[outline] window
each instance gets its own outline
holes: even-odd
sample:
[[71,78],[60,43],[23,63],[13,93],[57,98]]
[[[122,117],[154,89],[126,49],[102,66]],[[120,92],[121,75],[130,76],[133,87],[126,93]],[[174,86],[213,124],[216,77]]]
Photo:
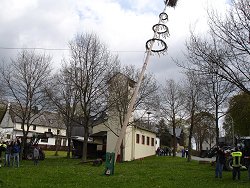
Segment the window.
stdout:
[[150,139],[151,138],[147,137],[147,145],[149,145]]
[[7,134],[7,139],[10,139],[11,137],[11,135],[9,134]]
[[48,143],[48,138],[43,138],[42,137],[41,142],[46,143]]
[[62,146],[66,146],[67,140],[68,139],[63,138],[65,139],[61,139],[63,140]]
[[138,143],[139,145],[140,141],[140,135],[138,134],[136,134],[136,143]]
[[154,146],[154,138],[151,138],[151,146]]
[[33,130],[36,130],[36,125],[33,125]]
[[142,135],[142,144],[145,144],[145,137],[146,136]]
[[58,128],[57,130],[57,135],[61,134],[60,133],[60,130]]
[[57,146],[61,146],[61,139],[59,138],[60,139],[56,139],[56,144]]
[[51,129],[49,127],[48,132],[51,132]]

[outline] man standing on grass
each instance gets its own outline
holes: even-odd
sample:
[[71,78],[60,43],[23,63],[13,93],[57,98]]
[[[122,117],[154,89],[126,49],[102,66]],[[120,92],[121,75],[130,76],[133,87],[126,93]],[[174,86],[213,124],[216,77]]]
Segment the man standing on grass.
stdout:
[[5,158],[5,162],[4,166],[6,166],[10,167],[10,161],[11,157],[12,145],[8,142],[6,142]]
[[235,180],[237,175],[239,181],[240,179],[240,173],[241,163],[242,151],[241,153],[237,147],[236,148],[235,152],[231,152],[233,153],[231,154],[233,158],[233,165],[232,163],[233,169],[233,180]]
[[12,149],[13,155],[13,159],[12,166],[14,167],[15,163],[17,168],[18,166],[19,168],[20,163],[19,165],[20,162],[19,161],[20,150],[21,148],[20,147],[20,143],[18,139],[17,141],[15,141]]
[[217,147],[216,163],[215,176],[215,178],[222,178],[222,175],[223,167],[225,163],[225,154],[223,149],[219,147]]

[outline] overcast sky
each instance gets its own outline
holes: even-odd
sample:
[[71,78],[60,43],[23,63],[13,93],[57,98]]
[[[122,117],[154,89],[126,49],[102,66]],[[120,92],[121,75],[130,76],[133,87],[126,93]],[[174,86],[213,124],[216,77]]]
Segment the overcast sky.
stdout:
[[[36,50],[39,52],[45,52],[53,56],[53,64],[55,68],[59,67],[63,57],[67,58],[68,52],[68,42],[78,33],[95,32],[100,38],[109,48],[114,54],[118,54],[122,64],[132,64],[139,68],[143,67],[142,66],[145,54],[145,42],[153,36],[152,26],[158,22],[159,14],[163,11],[164,7],[163,0],[0,0],[0,58],[8,60],[11,55],[13,58],[19,49],[4,49],[7,48],[34,48],[57,49],[59,50]],[[153,73],[156,77],[158,81],[162,83],[166,79],[178,79],[181,75],[180,70],[171,60],[171,58],[182,58],[182,53],[185,49],[184,45],[189,33],[190,28],[195,28],[195,30],[203,33],[207,31],[206,9],[211,6],[215,7],[220,11],[224,10],[229,0],[179,0],[176,8],[169,8],[165,11],[169,16],[169,21],[166,25],[170,28],[170,37],[165,40],[168,46],[168,53],[163,56],[154,55],[150,60],[148,71]]]

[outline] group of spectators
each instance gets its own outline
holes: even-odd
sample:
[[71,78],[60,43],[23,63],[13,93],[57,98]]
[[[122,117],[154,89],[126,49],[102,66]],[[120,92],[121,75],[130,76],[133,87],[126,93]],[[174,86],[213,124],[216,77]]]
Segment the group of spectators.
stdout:
[[19,161],[20,157],[21,145],[20,141],[17,138],[17,140],[9,142],[9,141],[4,142],[0,144],[0,158],[2,162],[3,153],[4,155],[5,153],[4,166],[8,167],[13,166],[19,167],[20,163]]
[[183,157],[189,158],[188,157],[188,153],[189,155],[188,148],[184,148],[181,150],[182,156]]
[[172,149],[167,147],[162,147],[164,148],[158,147],[156,151],[156,155],[159,156],[171,156],[172,152]]

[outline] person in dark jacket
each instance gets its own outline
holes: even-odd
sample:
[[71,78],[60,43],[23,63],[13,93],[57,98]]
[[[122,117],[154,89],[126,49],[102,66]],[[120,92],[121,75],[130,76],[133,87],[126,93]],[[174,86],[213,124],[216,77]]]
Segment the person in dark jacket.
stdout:
[[216,162],[215,177],[216,178],[222,178],[222,174],[223,168],[224,165],[226,160],[224,150],[222,148],[218,147],[217,148]]
[[8,142],[6,142],[6,146],[5,157],[5,162],[4,166],[8,166],[9,168],[10,164],[11,154],[12,148],[12,144]]
[[13,155],[13,161],[12,165],[13,167],[16,162],[16,167],[19,167],[19,155],[21,148],[20,150],[20,146],[19,142],[15,141],[12,149]]

